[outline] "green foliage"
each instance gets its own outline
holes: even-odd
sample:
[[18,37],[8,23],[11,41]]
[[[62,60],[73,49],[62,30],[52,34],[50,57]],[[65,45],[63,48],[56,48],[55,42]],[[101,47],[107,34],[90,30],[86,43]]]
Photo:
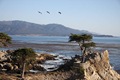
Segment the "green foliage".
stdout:
[[26,63],[30,63],[30,61],[33,61],[35,59],[36,55],[33,49],[31,48],[22,48],[20,49],[15,50],[12,54],[11,52],[11,57],[13,61],[14,63],[15,61],[15,65],[17,62],[18,66],[22,69],[21,72],[22,70],[21,76],[23,80],[24,78],[24,73],[26,70],[26,65],[30,65]]
[[81,37],[83,42],[86,41],[91,41],[92,40],[92,36],[87,34],[82,34]]
[[83,35],[77,34],[71,34],[69,37],[69,42],[74,41],[84,43],[84,41],[91,41],[92,40],[92,36],[87,34],[81,34]]
[[94,47],[97,45],[93,42],[89,42],[91,43],[85,43],[81,46],[87,48]]
[[71,34],[69,37],[69,42],[76,41],[77,42],[81,42],[82,40],[82,39],[81,35],[77,34]]
[[18,49],[14,51],[11,55],[13,60],[20,62],[23,62],[21,63],[26,62],[27,62],[31,60],[31,59],[35,59],[36,54],[35,53],[33,49],[29,48],[20,48],[22,49]]
[[11,37],[4,33],[0,33],[0,46],[8,46],[6,45],[11,43],[11,39],[13,39]]
[[81,35],[77,34],[71,34],[69,37],[69,42],[74,41],[78,43],[82,52],[83,52],[83,55],[85,53],[87,48],[94,47],[95,47],[95,43],[93,42],[92,41],[92,35],[84,34]]

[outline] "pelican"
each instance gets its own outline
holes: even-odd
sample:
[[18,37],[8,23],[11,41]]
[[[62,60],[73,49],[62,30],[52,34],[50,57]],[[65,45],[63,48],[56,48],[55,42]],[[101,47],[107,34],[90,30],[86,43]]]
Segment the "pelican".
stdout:
[[63,13],[59,12],[57,13],[61,14]]
[[42,12],[38,11],[38,13],[42,14]]
[[49,11],[45,11],[49,14],[51,13]]

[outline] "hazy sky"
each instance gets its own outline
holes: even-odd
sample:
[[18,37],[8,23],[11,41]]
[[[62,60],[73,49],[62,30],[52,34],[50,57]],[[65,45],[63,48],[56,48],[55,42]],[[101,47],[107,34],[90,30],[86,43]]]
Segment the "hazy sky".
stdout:
[[[120,36],[120,0],[0,0],[0,21],[6,20],[4,21],[11,20],[21,20],[36,23],[41,24],[45,24],[56,23],[64,25],[71,28],[82,30],[86,30],[102,34],[108,34],[118,36]],[[58,11],[62,12],[62,15],[58,14]],[[47,14],[46,11],[49,11],[50,13],[51,14]],[[39,14],[38,11],[42,12],[42,14]]]

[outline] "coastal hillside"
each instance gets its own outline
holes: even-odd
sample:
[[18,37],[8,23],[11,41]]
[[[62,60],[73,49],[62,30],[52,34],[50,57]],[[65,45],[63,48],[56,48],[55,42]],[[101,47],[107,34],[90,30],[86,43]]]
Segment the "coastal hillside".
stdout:
[[19,21],[17,20],[15,21],[0,21],[0,32],[4,32],[11,35],[32,35],[30,34],[35,35],[48,35],[59,36],[63,36],[70,35],[70,33],[80,34],[84,33],[91,34],[90,32],[83,30],[77,30],[66,27],[64,25],[58,24],[50,24],[44,25],[32,23],[23,21]]
[[0,32],[2,32],[6,33],[10,35],[40,35],[55,36],[67,36],[71,34],[71,33],[78,34],[92,34],[93,36],[97,36],[104,37],[102,36],[113,37],[110,35],[101,35],[95,34],[85,30],[78,30],[70,28],[60,24],[48,24],[44,25],[32,23],[28,22],[15,20],[16,21],[0,21]]

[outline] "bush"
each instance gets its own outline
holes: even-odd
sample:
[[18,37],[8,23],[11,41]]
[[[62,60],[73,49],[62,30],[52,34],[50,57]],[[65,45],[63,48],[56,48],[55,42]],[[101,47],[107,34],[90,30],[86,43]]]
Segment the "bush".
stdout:
[[61,70],[68,71],[72,69],[75,61],[74,58],[68,61],[63,65],[60,66],[58,70]]

